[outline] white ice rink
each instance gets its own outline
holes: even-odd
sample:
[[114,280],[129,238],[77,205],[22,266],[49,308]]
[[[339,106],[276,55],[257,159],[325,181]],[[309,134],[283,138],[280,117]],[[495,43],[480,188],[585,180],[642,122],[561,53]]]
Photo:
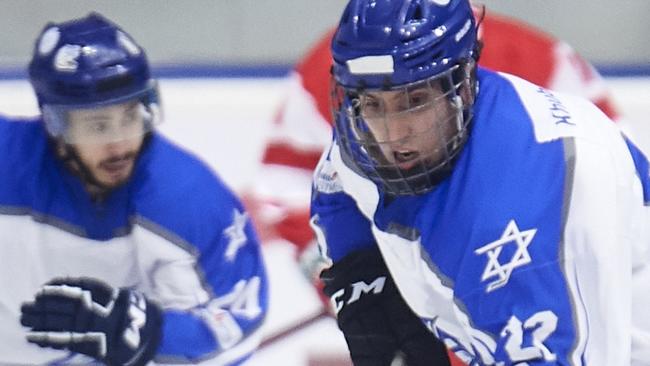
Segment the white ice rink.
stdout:
[[[255,176],[265,137],[271,126],[269,122],[276,106],[283,94],[283,80],[278,78],[260,79],[162,79],[160,83],[165,119],[159,130],[209,163],[235,191],[241,191],[255,183]],[[321,311],[318,298],[294,261],[292,247],[281,243],[267,243],[264,248],[271,282],[271,299],[270,312],[264,327],[265,336],[269,337],[310,318]],[[345,365],[345,344],[332,318],[321,319],[260,350],[247,365],[320,366]],[[650,153],[650,78],[620,78],[607,80],[610,85],[616,101],[624,114],[623,126],[641,147]],[[12,115],[32,115],[37,112],[36,103],[29,85],[24,81],[0,81],[0,113]]]

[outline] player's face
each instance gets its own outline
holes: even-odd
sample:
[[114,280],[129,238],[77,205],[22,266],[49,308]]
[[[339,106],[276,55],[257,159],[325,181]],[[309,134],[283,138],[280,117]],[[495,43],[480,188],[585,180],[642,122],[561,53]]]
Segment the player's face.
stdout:
[[126,182],[133,170],[138,153],[143,142],[144,128],[144,122],[139,103],[133,102],[128,102],[99,108],[70,110],[68,117],[68,127],[67,132],[69,140],[75,148],[81,161],[97,181],[110,189]]
[[389,164],[394,164],[404,171],[408,170],[419,164],[432,165],[444,160],[447,155],[446,146],[458,132],[457,108],[454,108],[438,83],[424,83],[396,91],[385,91],[363,94],[360,99],[360,113],[382,154]]

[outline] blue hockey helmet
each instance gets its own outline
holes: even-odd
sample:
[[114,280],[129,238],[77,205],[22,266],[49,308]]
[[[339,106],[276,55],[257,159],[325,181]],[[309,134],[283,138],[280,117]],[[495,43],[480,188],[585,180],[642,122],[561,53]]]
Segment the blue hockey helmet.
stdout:
[[[67,132],[69,112],[73,110],[99,108],[132,101],[137,103],[145,124],[138,134],[146,134],[160,119],[159,100],[156,81],[151,78],[148,61],[144,50],[125,32],[118,26],[94,11],[85,17],[61,23],[50,23],[45,26],[35,43],[32,60],[29,65],[29,76],[42,112],[47,131],[54,137],[68,138]],[[73,143],[83,141],[67,141]],[[112,139],[116,136],[107,136]]]
[[351,0],[345,9],[332,42],[333,74],[337,83],[346,87],[383,88],[411,83],[439,74],[462,61],[476,57],[477,40],[476,27],[471,5],[468,0]]
[[[337,138],[347,164],[382,187],[384,191],[394,195],[426,193],[448,175],[468,136],[473,103],[477,88],[475,72],[478,49],[476,24],[469,0],[350,0],[344,11],[332,41],[333,77],[332,105]],[[390,92],[390,100],[383,96]],[[399,100],[394,107],[392,99]]]

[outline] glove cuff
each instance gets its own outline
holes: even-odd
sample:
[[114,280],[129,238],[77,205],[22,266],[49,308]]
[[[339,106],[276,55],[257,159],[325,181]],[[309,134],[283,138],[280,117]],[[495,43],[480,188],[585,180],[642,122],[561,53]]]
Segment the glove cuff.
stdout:
[[358,250],[349,254],[329,268],[322,271],[320,277],[325,285],[325,293],[330,296],[339,289],[348,286],[352,281],[367,280],[372,280],[380,276],[384,276],[388,275],[388,270],[385,264],[382,256],[377,247],[373,248]]
[[[163,313],[161,308],[156,304],[138,292],[128,289],[122,289],[117,300],[117,306],[119,304],[124,309],[123,320],[122,319],[124,332],[115,332],[119,338],[114,342],[121,342],[126,348],[127,340],[130,336],[135,335],[134,343],[138,345],[129,358],[124,359],[123,356],[118,359],[107,359],[106,362],[109,366],[127,365],[132,366],[144,366],[155,357],[157,350],[162,339],[162,331]],[[144,320],[144,324],[140,323]]]
[[156,304],[148,300],[147,301],[147,309],[146,314],[147,318],[147,322],[145,326],[146,332],[150,332],[151,335],[144,347],[142,354],[133,365],[136,366],[144,366],[155,357],[159,346],[162,340],[162,334],[163,312],[161,308]]

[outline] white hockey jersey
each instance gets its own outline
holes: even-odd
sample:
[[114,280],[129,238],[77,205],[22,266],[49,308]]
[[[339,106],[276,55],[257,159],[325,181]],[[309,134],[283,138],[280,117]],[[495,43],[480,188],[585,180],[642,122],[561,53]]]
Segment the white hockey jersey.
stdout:
[[0,280],[0,365],[50,365],[85,364],[87,359],[67,352],[41,348],[25,341],[27,329],[19,324],[21,302],[31,301],[39,287],[55,277],[94,277],[117,287],[131,287],[141,291],[150,299],[160,304],[164,309],[162,339],[155,361],[192,362],[210,360],[211,365],[236,364],[250,355],[259,340],[256,334],[267,310],[267,279],[256,236],[242,206],[226,187],[207,167],[160,136],[154,133],[139,157],[130,182],[116,189],[101,203],[92,202],[78,178],[70,174],[53,155],[41,121],[11,121],[0,117],[0,177],[0,256],[3,265]]
[[354,250],[377,244],[402,295],[423,321],[459,358],[472,365],[650,365],[650,323],[645,315],[650,305],[650,247],[649,224],[650,182],[647,159],[623,137],[614,123],[592,104],[578,97],[560,95],[510,75],[479,69],[479,91],[470,136],[449,178],[424,195],[388,197],[346,163],[336,142],[324,154],[313,178],[312,218],[322,252],[334,263]]

